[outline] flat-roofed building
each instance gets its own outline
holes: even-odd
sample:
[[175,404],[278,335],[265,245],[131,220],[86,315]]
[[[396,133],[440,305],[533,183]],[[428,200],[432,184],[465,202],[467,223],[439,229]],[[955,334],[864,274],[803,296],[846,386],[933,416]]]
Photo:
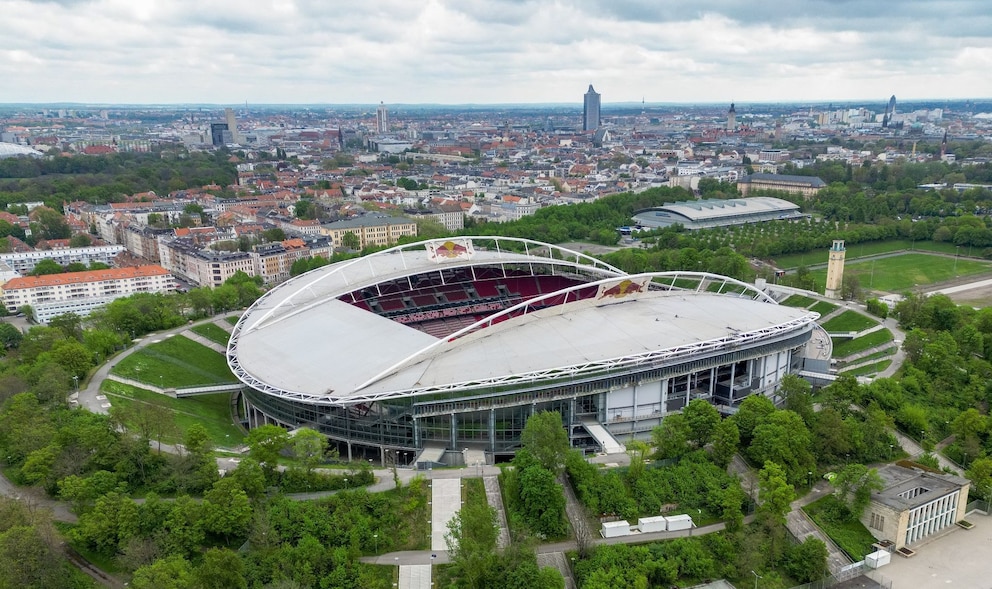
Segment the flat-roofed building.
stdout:
[[126,249],[120,245],[102,245],[98,246],[79,247],[51,250],[36,250],[24,252],[0,253],[0,262],[5,263],[15,271],[21,274],[27,274],[34,270],[36,263],[46,259],[50,259],[63,266],[73,263],[82,263],[88,265],[94,261],[111,265],[115,257]]
[[174,290],[175,281],[171,273],[161,266],[148,265],[144,266],[13,278],[2,286],[4,305],[11,313],[27,304],[32,308],[36,320],[45,324],[53,317],[67,313],[74,313],[81,316],[88,315],[93,309],[103,306],[116,299],[141,292],[166,293]]
[[246,252],[235,252],[215,251],[201,248],[188,239],[177,239],[163,243],[160,252],[162,264],[165,268],[195,285],[214,287],[221,285],[229,278],[240,271],[250,276],[255,276],[255,268],[250,254]]
[[877,471],[886,484],[884,490],[872,494],[870,503],[861,516],[861,521],[876,538],[893,542],[895,550],[911,546],[965,518],[970,481],[961,477],[920,468],[910,468],[894,464],[881,467]]
[[739,180],[737,186],[740,193],[744,196],[755,190],[774,190],[803,195],[806,199],[813,196],[826,186],[825,182],[819,177],[764,173],[756,173]]
[[688,229],[699,229],[728,226],[783,219],[792,219],[801,217],[799,206],[786,200],[770,197],[754,197],[741,199],[708,199],[669,203],[635,212],[633,219],[636,225],[649,228],[660,228],[678,224]]

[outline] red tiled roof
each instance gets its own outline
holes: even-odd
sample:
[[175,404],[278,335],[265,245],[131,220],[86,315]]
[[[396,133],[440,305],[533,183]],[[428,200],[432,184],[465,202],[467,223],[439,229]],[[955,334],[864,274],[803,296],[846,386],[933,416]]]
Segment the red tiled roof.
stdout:
[[45,286],[53,286],[65,284],[74,284],[96,282],[111,280],[168,275],[169,271],[159,265],[146,265],[137,267],[104,269],[38,276],[27,276],[12,279],[3,285],[3,290],[24,289]]

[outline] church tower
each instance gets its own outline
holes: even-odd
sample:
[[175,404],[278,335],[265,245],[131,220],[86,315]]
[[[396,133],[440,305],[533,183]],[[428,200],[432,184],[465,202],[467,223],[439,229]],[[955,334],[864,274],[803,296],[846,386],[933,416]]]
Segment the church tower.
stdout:
[[732,102],[728,111],[726,131],[729,132],[736,132],[736,112],[734,103]]
[[846,252],[843,240],[834,240],[829,252],[828,264],[825,289],[825,296],[829,298],[840,299],[843,279]]

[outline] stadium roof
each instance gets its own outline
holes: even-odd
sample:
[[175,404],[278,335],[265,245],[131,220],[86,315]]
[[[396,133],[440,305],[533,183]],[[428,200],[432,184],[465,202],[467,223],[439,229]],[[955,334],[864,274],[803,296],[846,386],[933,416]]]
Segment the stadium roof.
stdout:
[[800,206],[786,200],[772,197],[752,197],[737,199],[708,199],[669,203],[636,212],[634,218],[637,223],[650,227],[681,223],[688,228],[696,228],[738,224],[776,219],[784,215],[789,217],[799,212]]
[[43,155],[41,152],[29,147],[11,143],[4,142],[0,142],[0,158],[4,158],[24,155],[37,157]]
[[[600,273],[601,279],[560,291],[600,286],[596,297],[543,308],[528,301],[441,339],[337,299],[336,294],[354,291],[374,276],[369,270],[379,269],[374,282],[437,269],[438,263],[411,250],[392,251],[322,268],[288,282],[257,302],[242,318],[231,339],[228,361],[241,380],[266,393],[322,404],[350,404],[422,394],[436,394],[586,375],[606,370],[687,358],[697,354],[714,353],[762,338],[787,334],[813,323],[817,314],[779,305],[749,285],[716,275],[679,273],[627,276],[605,267],[597,268],[593,260],[571,252],[578,263],[588,263],[589,274]],[[441,262],[453,266],[528,260],[533,263],[563,263],[551,257],[476,250],[471,259]],[[695,278],[701,291],[648,289],[650,279],[675,279],[676,274],[683,280]],[[366,280],[346,280],[345,272],[357,279],[360,266],[366,267]],[[716,285],[726,293],[708,292],[703,285]],[[402,271],[394,264],[402,258]]]
[[754,173],[743,178],[738,182],[759,182],[789,184],[801,184],[810,186],[816,188],[825,187],[826,183],[818,177],[810,176],[790,175],[767,173]]

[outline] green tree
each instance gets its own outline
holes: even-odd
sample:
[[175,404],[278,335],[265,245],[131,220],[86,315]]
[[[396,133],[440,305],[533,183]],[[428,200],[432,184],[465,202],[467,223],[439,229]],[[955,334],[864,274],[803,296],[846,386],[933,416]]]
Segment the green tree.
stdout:
[[315,430],[304,427],[296,430],[290,441],[295,458],[303,465],[308,475],[317,466],[321,463],[328,446],[328,441],[326,437]]
[[12,526],[0,533],[0,589],[8,589],[66,587],[69,580],[57,545],[58,535],[48,522],[35,525]]
[[872,492],[884,490],[884,481],[875,469],[870,469],[860,464],[848,464],[835,475],[831,482],[837,496],[849,509],[854,519],[859,519],[870,502]]
[[361,248],[361,243],[359,237],[354,233],[349,231],[343,234],[341,241],[341,246],[349,250],[357,250]]
[[738,450],[740,441],[740,437],[737,425],[735,421],[731,419],[722,419],[714,431],[712,450],[711,455],[714,463],[723,468],[728,466]]
[[130,586],[135,589],[193,589],[195,580],[192,565],[182,555],[174,554],[158,560],[150,565],[137,569],[131,579]]
[[203,504],[204,526],[205,531],[227,538],[234,537],[243,537],[247,534],[252,520],[253,514],[248,496],[235,479],[225,476],[214,483],[212,489],[205,494]]
[[277,465],[280,454],[289,444],[289,436],[286,430],[276,425],[266,424],[251,430],[246,438],[246,442],[249,448],[249,454],[263,469],[267,478],[271,479]]
[[662,459],[679,458],[689,451],[690,430],[683,414],[677,413],[665,416],[660,425],[652,429],[652,442],[656,450],[655,458]]
[[753,435],[754,429],[763,422],[770,415],[776,411],[774,403],[769,399],[762,395],[750,395],[743,400],[740,405],[737,413],[733,417],[738,427],[742,445],[746,446],[750,445]]
[[823,578],[829,573],[827,565],[828,552],[824,542],[810,535],[801,543],[794,545],[786,551],[784,566],[789,575],[801,583],[812,583]]
[[496,560],[496,549],[499,530],[497,522],[496,510],[484,502],[473,502],[465,504],[448,523],[445,538],[454,575],[459,587],[478,587],[483,586],[482,582],[488,575]]
[[221,548],[210,548],[205,552],[201,563],[195,570],[193,575],[197,589],[247,589],[247,582],[245,578],[245,569],[244,562],[238,554],[230,550]]
[[804,379],[793,374],[788,374],[782,379],[778,393],[784,400],[784,408],[798,414],[808,426],[812,426],[814,415],[812,396],[812,387],[810,383]]
[[38,276],[58,274],[62,273],[66,270],[52,259],[46,258],[38,262],[29,274],[32,276]]
[[754,437],[748,451],[752,459],[758,463],[774,462],[785,470],[790,483],[797,484],[805,480],[808,472],[814,470],[815,463],[811,450],[811,437],[809,431],[798,414],[787,410],[781,410],[769,415],[765,422],[754,429]]
[[784,469],[776,463],[770,461],[765,463],[764,467],[759,473],[759,506],[757,512],[759,516],[765,520],[766,524],[785,525],[786,515],[791,509],[791,503],[795,498],[795,493],[793,488],[788,482]]
[[690,440],[700,449],[711,441],[715,430],[720,421],[720,414],[713,405],[702,399],[694,399],[684,408],[682,414],[689,430]]
[[6,349],[16,349],[20,344],[23,338],[23,335],[20,330],[8,323],[0,322],[0,344]]
[[561,414],[555,411],[543,411],[534,414],[528,418],[521,435],[521,446],[530,452],[542,466],[556,475],[562,471],[569,448],[569,441],[562,422]]

